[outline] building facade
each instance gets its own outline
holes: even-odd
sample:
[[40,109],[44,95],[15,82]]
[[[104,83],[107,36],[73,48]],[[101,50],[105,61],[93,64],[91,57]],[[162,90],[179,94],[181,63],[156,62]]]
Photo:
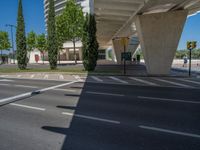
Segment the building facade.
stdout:
[[[60,54],[60,57],[62,61],[64,61],[73,60],[74,56],[74,51],[72,42],[69,41],[63,44],[63,49]],[[62,13],[65,8],[67,0],[54,0],[55,2],[55,12],[56,16],[60,15]],[[77,4],[81,5],[84,13],[89,13],[90,11],[90,0],[76,0]],[[76,43],[76,50],[77,60],[82,60],[82,44],[80,41]],[[48,12],[48,8],[49,4],[48,0],[44,0],[44,10],[45,18],[46,28],[47,26]]]

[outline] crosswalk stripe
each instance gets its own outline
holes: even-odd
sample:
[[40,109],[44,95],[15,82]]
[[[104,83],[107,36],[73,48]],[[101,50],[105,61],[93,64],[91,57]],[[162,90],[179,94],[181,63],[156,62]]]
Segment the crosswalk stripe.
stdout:
[[73,75],[74,78],[79,81],[82,82],[85,80],[81,79],[81,77],[77,75]]
[[154,86],[158,86],[158,84],[148,81],[144,80],[134,77],[129,77],[129,79],[137,81],[145,84]]
[[35,76],[35,74],[31,75],[31,76],[32,80]]
[[175,80],[185,81],[183,82],[193,83],[199,85],[200,85],[200,82],[188,80],[189,79],[179,79],[181,78]]
[[63,75],[59,75],[59,80],[64,80],[64,76]]
[[97,77],[93,76],[91,76],[91,78],[98,82],[103,82],[103,80]]
[[45,74],[44,79],[48,79],[48,77],[50,76],[46,75]]
[[117,81],[124,84],[128,84],[128,82],[115,77],[110,76],[109,78],[113,80]]
[[174,85],[183,87],[188,88],[194,88],[194,87],[187,85],[179,83],[178,83],[171,81],[166,80],[162,79],[154,78],[153,79],[161,82],[168,83]]

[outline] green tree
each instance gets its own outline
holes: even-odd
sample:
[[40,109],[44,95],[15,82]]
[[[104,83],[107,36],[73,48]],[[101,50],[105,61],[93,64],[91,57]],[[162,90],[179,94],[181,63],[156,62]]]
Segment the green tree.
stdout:
[[[0,32],[0,46],[1,56],[1,60],[3,60],[2,55],[3,50],[9,50],[9,49],[11,46],[9,39],[9,36],[7,32],[1,31]],[[3,63],[2,61],[1,63]]]
[[47,41],[45,35],[46,34],[42,34],[37,36],[37,41],[36,48],[42,53],[42,57],[43,63],[44,65],[44,54],[47,49]]
[[27,65],[27,52],[26,41],[25,30],[25,26],[23,14],[22,0],[19,0],[18,6],[18,10],[17,25],[16,37],[17,53],[17,57],[18,65],[19,69],[26,69]]
[[57,60],[58,50],[57,39],[56,32],[55,19],[55,15],[54,0],[49,0],[49,4],[48,19],[47,26],[48,24],[48,31],[47,44],[48,54],[49,58],[50,68],[53,70],[57,68]]
[[36,38],[37,36],[35,32],[34,31],[30,31],[32,32],[28,33],[27,38],[27,49],[29,53],[29,61],[30,59],[30,55],[31,51],[33,51],[36,47]]
[[96,28],[96,23],[95,16],[90,14],[89,16],[87,13],[84,25],[84,29],[82,41],[83,45],[83,61],[85,69],[85,70],[90,71],[94,71],[97,64],[98,56],[98,51],[99,45],[97,41],[96,34],[97,29]]
[[76,4],[75,0],[68,0],[66,3],[66,7],[62,14],[59,16],[57,18],[56,24],[57,28],[58,38],[59,44],[63,44],[66,41],[72,41],[74,50],[74,58],[75,64],[77,64],[76,49],[76,42],[81,40],[83,31],[84,18],[84,14],[83,13],[82,8],[80,5]]

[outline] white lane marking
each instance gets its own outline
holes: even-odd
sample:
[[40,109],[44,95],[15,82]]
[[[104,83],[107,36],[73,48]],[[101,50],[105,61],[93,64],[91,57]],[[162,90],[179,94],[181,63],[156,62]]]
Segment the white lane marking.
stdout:
[[64,80],[64,76],[63,75],[59,75],[59,80]]
[[17,87],[32,88],[39,88],[35,86],[32,86],[23,85],[13,84],[0,84],[0,85],[5,86],[11,86],[14,87],[12,86]]
[[178,80],[186,82],[193,83],[199,85],[200,85],[200,82],[190,80],[186,79],[182,79],[178,78],[180,79],[175,79]]
[[[33,95],[33,92],[28,92],[23,94],[22,94],[6,98],[2,99],[0,99],[0,103],[2,103],[15,100],[23,98],[29,97]],[[62,84],[46,88],[40,90],[34,91],[35,93],[39,92],[38,93],[47,91],[51,90],[65,86],[76,83],[78,81],[73,81],[71,82]]]
[[2,86],[8,86],[12,84],[10,84],[0,84]]
[[129,79],[137,81],[148,85],[154,86],[158,86],[158,84],[148,81],[134,77],[129,77]]
[[12,104],[8,104],[10,105],[19,107],[31,109],[36,110],[45,111],[47,109],[44,108],[36,107],[25,105],[18,104],[14,103],[10,103]]
[[124,84],[128,84],[128,82],[115,77],[110,76],[109,78],[115,81],[117,81]]
[[14,80],[2,79],[1,78],[0,82],[14,82]]
[[95,117],[83,115],[71,113],[66,112],[62,112],[63,115],[74,116],[80,118],[93,120],[98,121],[110,123],[115,124],[121,124],[119,123],[121,122],[117,121],[106,119]]
[[146,126],[140,125],[139,127],[143,129],[145,129],[155,131],[161,132],[174,134],[179,135],[191,137],[198,138],[200,138],[200,135],[196,134],[188,133],[184,132],[176,131],[165,129],[153,127]]
[[179,83],[178,83],[171,81],[166,80],[162,79],[154,78],[152,79],[162,82],[168,83],[174,85],[183,87],[188,88],[194,88],[194,87],[187,85]]
[[21,85],[14,85],[12,86],[18,87],[31,88],[37,88],[39,87],[33,86]]
[[76,90],[63,89],[55,89],[53,90],[58,91],[71,92],[76,92]]
[[117,96],[122,97],[126,95],[118,94],[114,94],[108,93],[96,92],[88,91],[85,93],[92,94],[100,95],[113,96]]
[[190,101],[182,100],[174,99],[160,98],[150,97],[138,96],[139,99],[143,99],[146,100],[144,99],[150,100],[163,101],[177,102],[186,103],[199,104],[200,104],[200,100],[199,102],[197,101]]
[[98,82],[103,82],[103,80],[97,77],[93,76],[91,76],[91,78]]
[[32,79],[36,76],[35,75],[36,74],[31,75],[31,79]]
[[44,79],[48,79],[49,77],[49,75],[45,75],[44,78]]

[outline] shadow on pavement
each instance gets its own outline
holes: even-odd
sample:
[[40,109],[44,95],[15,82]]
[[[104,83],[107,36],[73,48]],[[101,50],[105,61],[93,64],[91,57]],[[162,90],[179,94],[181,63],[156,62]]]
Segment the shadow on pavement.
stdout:
[[[177,94],[182,93],[179,97],[181,99],[186,98],[190,98],[191,95],[196,95],[192,98],[198,99],[198,90],[194,90],[190,95],[183,89],[177,89],[154,87],[132,86],[124,85],[123,87],[120,85],[114,85],[94,84],[87,82],[85,82],[80,95],[78,98],[78,102],[77,106],[56,106],[67,113],[66,120],[67,120],[67,116],[72,117],[71,123],[69,127],[47,126],[43,126],[42,129],[58,134],[66,135],[61,150],[135,150],[162,150],[166,149],[175,150],[186,150],[199,148],[199,140],[178,135],[146,130],[139,127],[141,125],[155,125],[162,128],[168,128],[177,131],[188,129],[198,129],[199,125],[199,107],[190,105],[171,102],[162,102],[154,101],[150,102],[145,100],[138,100],[134,94],[146,96],[154,96],[163,93],[159,96],[168,97],[172,97],[176,98]],[[88,94],[88,91],[110,93],[123,93],[127,97],[122,97],[93,94]],[[74,113],[69,113],[67,112],[74,111]],[[77,87],[75,84],[72,88]],[[70,96],[67,93],[66,96]]]
[[67,109],[71,110],[75,110],[76,107],[72,106],[57,106],[57,108]]
[[[99,100],[95,101],[95,97],[91,97],[85,92],[92,89],[91,85],[89,86],[87,82],[84,85],[82,92],[79,98],[79,103],[78,101],[77,107],[73,106],[56,106],[64,111],[69,112],[70,109],[75,111],[72,119],[70,127],[62,128],[64,127],[43,126],[42,129],[59,134],[62,134],[66,136],[65,140],[62,147],[62,150],[115,150],[124,149],[128,149],[121,145],[127,145],[134,136],[127,131],[120,129],[120,125],[116,123],[112,123],[105,121],[101,121],[91,118],[94,117],[108,119],[112,116],[107,116],[108,110],[107,111],[108,106],[104,111],[103,105],[97,103],[101,103]],[[128,138],[130,140],[124,140]],[[69,96],[68,94],[65,95]]]

